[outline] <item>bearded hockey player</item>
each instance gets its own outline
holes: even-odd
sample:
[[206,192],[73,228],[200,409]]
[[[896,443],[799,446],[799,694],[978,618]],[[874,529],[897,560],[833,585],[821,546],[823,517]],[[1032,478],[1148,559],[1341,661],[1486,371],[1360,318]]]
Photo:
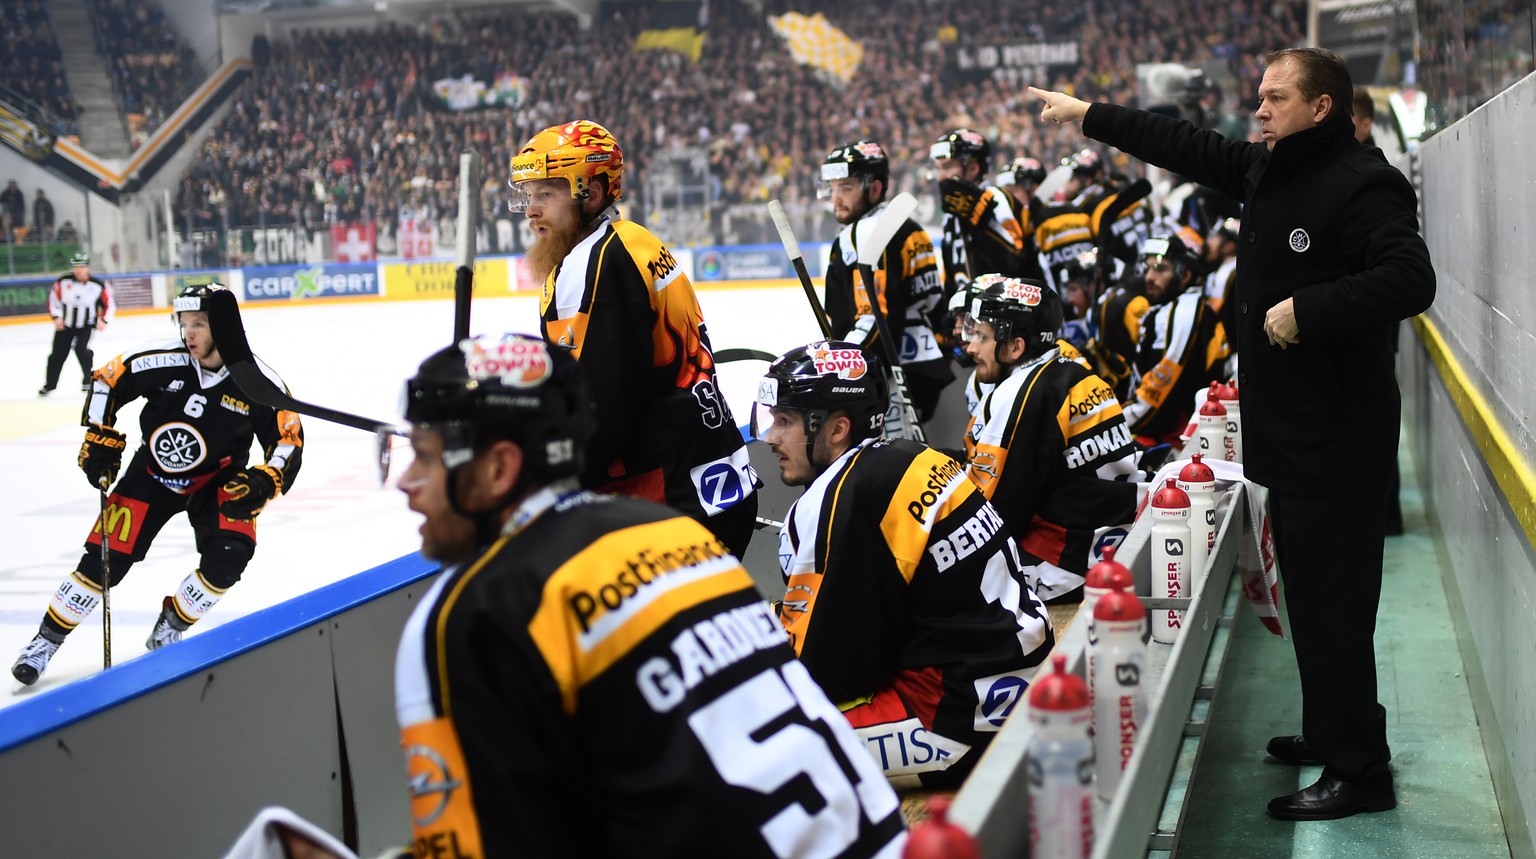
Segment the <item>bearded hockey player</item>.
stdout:
[[964,283],[984,273],[1000,273],[1011,277],[1024,274],[1025,229],[1016,215],[1011,197],[1001,189],[986,183],[989,177],[992,149],[990,142],[980,133],[969,129],[957,129],[942,136],[930,146],[944,218],[942,249],[945,286],[943,295],[945,304]]
[[771,364],[759,387],[753,425],[778,459],[784,484],[806,487],[781,526],[779,555],[787,585],[780,616],[803,663],[856,729],[896,787],[955,788],[970,773],[1054,642],[1047,614],[1028,586],[1002,518],[952,458],[912,440],[881,438],[888,394],[882,368],[853,343],[829,340],[793,349]]
[[617,205],[622,198],[624,156],[615,138],[602,126],[584,119],[541,130],[511,160],[512,209],[525,213],[537,240],[527,254],[533,273],[541,282],[541,330],[548,341],[586,363],[599,418],[581,479],[588,488],[664,502],[702,522],[738,555],[745,550],[755,523],[758,480],[737,425],[718,388],[712,348],[691,282],[663,243],[644,227],[622,218]]
[[882,348],[875,342],[879,335],[872,315],[878,311],[886,316],[886,328],[898,341],[895,345],[919,421],[927,421],[932,415],[943,387],[953,381],[954,374],[939,344],[935,329],[942,289],[932,241],[919,223],[909,218],[889,241],[873,273],[875,296],[865,295],[853,276],[862,235],[868,234],[884,211],[890,176],[888,158],[883,148],[875,141],[861,140],[835,147],[822,165],[817,195],[829,199],[841,229],[832,244],[825,280],[825,305],[832,330],[842,338],[873,352]]
[[1062,316],[1059,297],[1043,282],[1010,278],[991,285],[972,301],[965,334],[980,380],[995,385],[973,415],[965,439],[969,476],[1000,512],[1021,549],[1032,589],[1048,602],[1079,602],[1084,575],[1101,553],[1100,539],[1110,528],[1129,527],[1136,512],[1135,450],[1118,401],[1107,383],[1092,373],[1084,359],[1069,343],[1056,339]]
[[593,431],[593,408],[583,379],[587,365],[537,337],[512,334],[468,339],[428,357],[407,385],[406,408],[414,459],[398,482],[412,510],[423,515],[422,553],[445,567],[404,628],[396,663],[396,707],[413,795],[414,856],[831,857],[897,859],[905,840],[897,798],[865,749],[792,651],[784,632],[744,569],[714,534],[690,518],[652,502],[581,489],[583,443]]

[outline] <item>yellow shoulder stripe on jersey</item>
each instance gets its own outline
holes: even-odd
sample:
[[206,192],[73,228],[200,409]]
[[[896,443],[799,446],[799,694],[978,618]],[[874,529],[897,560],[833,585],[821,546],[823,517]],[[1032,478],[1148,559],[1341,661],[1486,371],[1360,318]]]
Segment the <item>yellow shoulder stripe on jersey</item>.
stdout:
[[1133,344],[1140,341],[1141,321],[1151,307],[1149,300],[1143,295],[1137,295],[1125,304],[1123,317],[1121,321]]
[[1016,440],[1020,419],[1027,409],[1027,404],[1035,386],[1043,375],[1046,364],[1042,364],[1033,370],[1027,386],[1018,401],[1010,416],[1013,420],[1009,427],[1008,439],[999,439],[999,445],[977,441],[970,460],[966,467],[968,477],[981,490],[988,501],[992,500],[998,485],[998,480],[1004,471],[1009,452]]
[[433,633],[436,644],[437,680],[442,716],[452,720],[452,701],[449,687],[447,630],[454,606],[469,583],[482,572],[489,560],[497,554],[509,537],[503,536],[478,558],[459,578],[443,599],[436,620],[436,627]]
[[924,449],[908,466],[881,520],[881,532],[905,581],[909,583],[925,554],[933,525],[979,490],[969,477],[965,466],[944,454],[932,449]]
[[1112,388],[1097,375],[1089,375],[1078,381],[1071,389],[1057,416],[1058,423],[1062,431],[1064,440],[1069,440],[1076,436],[1089,431],[1110,420],[1120,417],[1122,410]]
[[659,292],[683,275],[682,269],[660,238],[642,226],[629,221],[619,220],[612,223],[613,230],[619,237],[642,277],[650,286],[652,292]]
[[1227,358],[1230,354],[1230,348],[1224,326],[1221,322],[1217,321],[1211,338],[1207,345],[1207,352],[1205,359],[1204,369],[1209,370],[1219,362]]
[[936,266],[933,243],[925,230],[919,228],[909,233],[903,243],[901,251],[902,277],[909,279],[921,272]]
[[578,691],[629,653],[662,625],[693,606],[726,594],[754,588],[749,575],[716,537],[692,520],[680,517],[637,525],[604,535],[560,566],[546,582],[540,604],[527,630],[546,662],[560,690],[565,713],[575,714]]

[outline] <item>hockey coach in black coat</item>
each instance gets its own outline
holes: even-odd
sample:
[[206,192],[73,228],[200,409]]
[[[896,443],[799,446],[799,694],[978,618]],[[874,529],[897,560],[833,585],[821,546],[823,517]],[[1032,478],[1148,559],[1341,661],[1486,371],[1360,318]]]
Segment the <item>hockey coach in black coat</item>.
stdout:
[[1245,476],[1269,488],[1274,533],[1302,687],[1302,734],[1271,739],[1267,751],[1284,764],[1326,764],[1318,783],[1269,803],[1269,814],[1284,819],[1328,819],[1395,807],[1384,707],[1377,700],[1373,637],[1381,583],[1387,485],[1396,456],[1401,411],[1390,340],[1396,322],[1427,310],[1435,294],[1435,275],[1417,223],[1415,192],[1377,149],[1356,142],[1351,115],[1352,81],[1342,58],[1321,48],[1274,51],[1258,92],[1261,142],[1236,142],[1178,120],[1109,104],[1088,104],[1065,94],[1030,89],[1046,103],[1041,119],[1062,122],[1082,120],[1084,134],[1244,201],[1235,292]]

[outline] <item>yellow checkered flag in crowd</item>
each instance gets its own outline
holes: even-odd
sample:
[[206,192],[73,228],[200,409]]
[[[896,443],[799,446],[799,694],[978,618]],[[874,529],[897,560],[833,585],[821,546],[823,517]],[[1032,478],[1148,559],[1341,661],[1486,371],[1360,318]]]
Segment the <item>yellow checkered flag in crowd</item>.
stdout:
[[827,20],[821,12],[808,16],[795,12],[789,12],[780,16],[769,16],[768,20],[775,33],[787,43],[793,59],[798,63],[822,70],[844,84],[850,82],[862,61],[864,50],[861,45]]

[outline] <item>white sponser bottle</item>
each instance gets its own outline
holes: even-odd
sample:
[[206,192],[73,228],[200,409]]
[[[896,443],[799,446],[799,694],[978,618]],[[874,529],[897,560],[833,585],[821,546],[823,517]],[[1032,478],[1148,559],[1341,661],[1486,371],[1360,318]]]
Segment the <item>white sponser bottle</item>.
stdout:
[[1217,461],[1227,459],[1227,433],[1226,428],[1227,412],[1219,397],[1220,382],[1212,382],[1206,398],[1200,407],[1198,413],[1198,427],[1194,443],[1194,450]]
[[[1153,496],[1147,509],[1152,518],[1151,537],[1151,594],[1155,597],[1178,598],[1188,596],[1188,559],[1191,534],[1189,523],[1190,501],[1188,494],[1177,486],[1175,478],[1169,477]],[[1152,612],[1151,638],[1159,643],[1172,644],[1182,627],[1184,611],[1170,609],[1157,609]]]
[[1214,548],[1217,527],[1215,504],[1215,476],[1210,467],[1203,462],[1204,457],[1197,453],[1180,471],[1176,485],[1186,492],[1190,500],[1190,518],[1191,542],[1189,556],[1189,577],[1192,592],[1197,594],[1209,571],[1210,555]]
[[1092,852],[1094,840],[1093,743],[1090,737],[1091,710],[1086,685],[1081,678],[1065,670],[1066,657],[1060,653],[1051,656],[1053,672],[1036,680],[1029,693],[1028,715],[1034,730],[1028,749],[1030,852],[1031,859],[1087,859]]
[[1218,391],[1222,404],[1227,411],[1226,430],[1230,440],[1230,456],[1226,457],[1228,461],[1243,463],[1242,426],[1240,403],[1240,392],[1235,380],[1229,380],[1226,384],[1218,386]]
[[1127,588],[1117,586],[1100,598],[1093,611],[1095,633],[1089,647],[1092,683],[1095,769],[1098,796],[1107,802],[1112,799],[1133,753],[1140,728],[1147,718],[1148,698],[1144,680],[1147,664],[1146,642],[1147,616],[1140,600]]

